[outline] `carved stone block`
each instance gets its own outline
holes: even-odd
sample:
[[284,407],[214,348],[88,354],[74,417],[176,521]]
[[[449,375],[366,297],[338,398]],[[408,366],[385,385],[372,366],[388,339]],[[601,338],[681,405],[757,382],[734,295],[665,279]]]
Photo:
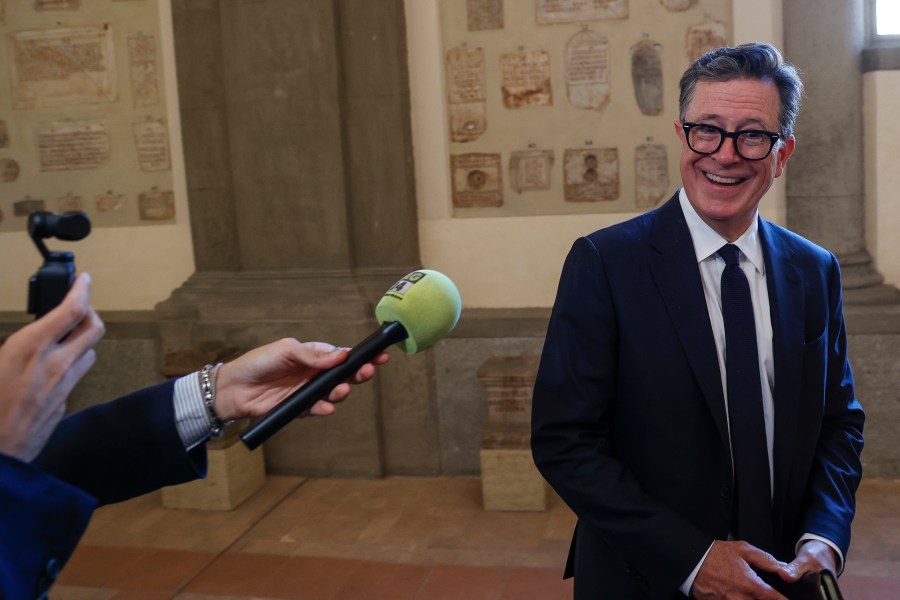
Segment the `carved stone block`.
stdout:
[[661,114],[663,107],[662,47],[658,44],[645,38],[630,48],[634,94],[639,107],[643,115],[656,115]]
[[484,509],[489,510],[545,510],[547,485],[534,465],[530,449],[530,420],[533,387],[539,360],[536,356],[518,357],[496,357],[486,360],[478,370],[477,375],[487,394],[487,417],[483,432],[480,456]]
[[485,510],[496,511],[544,511],[547,507],[547,485],[534,465],[530,449],[486,449],[482,448],[480,454],[482,481],[483,505]]
[[228,511],[235,508],[264,486],[266,480],[263,447],[250,451],[239,439],[239,427],[230,427],[223,438],[209,441],[207,446],[208,464],[207,477],[175,486],[162,488],[162,505],[167,508]]

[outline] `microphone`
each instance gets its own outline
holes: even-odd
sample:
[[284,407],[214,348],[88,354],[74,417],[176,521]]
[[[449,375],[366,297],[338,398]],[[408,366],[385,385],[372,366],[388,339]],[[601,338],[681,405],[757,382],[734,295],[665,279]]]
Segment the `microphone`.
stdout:
[[345,361],[321,372],[268,412],[263,418],[246,429],[240,436],[245,445],[252,451],[283,427],[327,395],[338,385],[352,376],[365,365],[394,343],[407,354],[413,354],[430,348],[454,328],[461,312],[461,299],[455,284],[446,276],[436,271],[424,269],[409,273],[388,289],[376,306],[375,314],[380,326],[375,332],[351,349]]

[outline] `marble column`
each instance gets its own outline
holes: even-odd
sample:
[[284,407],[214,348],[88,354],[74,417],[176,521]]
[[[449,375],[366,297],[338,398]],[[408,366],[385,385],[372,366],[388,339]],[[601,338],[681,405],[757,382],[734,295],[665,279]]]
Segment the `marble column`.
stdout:
[[819,0],[798,2],[784,2],[784,57],[800,69],[806,90],[802,109],[795,128],[797,148],[788,165],[787,176],[787,224],[789,228],[834,252],[841,261],[846,304],[890,304],[900,302],[900,291],[883,284],[883,278],[871,265],[871,259],[865,248],[864,225],[864,147],[863,143],[861,55],[865,42],[865,8],[863,0]]
[[864,157],[862,103],[862,51],[865,43],[864,0],[809,0],[783,2],[785,57],[801,69],[807,92],[796,129],[798,146],[788,166],[787,191],[787,226],[836,253],[842,265],[848,345],[855,379],[855,392],[866,410],[865,449],[862,456],[864,477],[896,478],[900,472],[900,450],[895,440],[899,421],[897,350],[900,346],[900,301],[896,287],[885,285],[881,276],[871,265],[864,238]]

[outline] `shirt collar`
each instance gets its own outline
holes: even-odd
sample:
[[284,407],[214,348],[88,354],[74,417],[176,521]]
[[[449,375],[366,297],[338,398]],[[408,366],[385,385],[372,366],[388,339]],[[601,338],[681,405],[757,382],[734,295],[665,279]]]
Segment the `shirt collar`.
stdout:
[[[715,256],[719,248],[728,243],[725,239],[705,223],[696,212],[688,199],[685,189],[681,188],[679,192],[679,199],[693,243],[696,256],[698,263]],[[765,274],[765,267],[759,233],[758,218],[754,218],[748,228],[733,244],[737,246],[741,252],[760,274]]]

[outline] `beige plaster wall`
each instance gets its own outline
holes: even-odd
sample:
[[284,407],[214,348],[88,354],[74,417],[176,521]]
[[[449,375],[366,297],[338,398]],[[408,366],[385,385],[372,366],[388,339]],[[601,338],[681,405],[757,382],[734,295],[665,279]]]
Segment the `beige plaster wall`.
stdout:
[[863,86],[865,157],[865,225],[866,247],[874,262],[877,269],[885,278],[887,283],[900,287],[900,205],[897,201],[897,194],[900,189],[900,169],[897,164],[900,153],[900,121],[897,117],[897,100],[900,96],[900,70],[868,72],[864,75]]
[[[467,308],[501,308],[546,307],[552,305],[563,260],[574,239],[601,227],[629,218],[638,213],[596,214],[490,218],[453,218],[448,154],[447,109],[443,64],[439,0],[406,0],[413,138],[415,153],[421,253],[424,266],[444,272],[457,283]],[[735,43],[762,39],[780,46],[782,37],[781,22],[781,0],[761,0],[751,3],[733,0],[733,30]],[[763,201],[762,210],[765,217],[780,222],[784,221],[784,185],[781,181]],[[678,117],[673,110],[672,121]]]
[[[48,239],[47,246],[53,250],[70,250],[75,252],[77,270],[90,272],[93,280],[93,305],[100,310],[150,310],[158,302],[163,300],[194,271],[194,266],[181,140],[170,5],[169,0],[159,0],[160,49],[162,54],[161,70],[169,128],[173,187],[176,209],[176,224],[164,225],[95,228],[89,237],[79,242],[70,244]],[[0,235],[0,311],[23,311],[27,303],[27,280],[39,267],[42,261],[37,250],[24,232],[5,232]],[[127,78],[119,77],[119,86],[128,86]],[[148,29],[156,28],[157,24],[149,24]]]
[[[413,132],[415,151],[420,243],[423,265],[446,272],[458,284],[466,307],[545,307],[552,304],[561,264],[574,238],[632,215],[625,214],[453,219],[447,156],[449,145],[438,0],[406,0]],[[91,272],[94,280],[94,305],[101,310],[148,310],[165,298],[194,271],[179,124],[170,3],[160,0],[160,37],[170,133],[177,221],[174,225],[95,229],[89,238],[76,244],[52,243],[50,248],[75,250],[78,270]],[[900,125],[895,117],[896,98],[900,97],[900,71],[869,72],[864,79],[866,143],[866,233],[868,250],[888,282],[900,286],[900,206],[893,200],[900,185],[900,172],[892,163],[900,152]],[[28,277],[41,265],[39,255],[24,233],[0,233],[0,311],[22,311],[26,305]],[[781,44],[781,0],[761,0],[752,3],[733,0],[735,43],[757,39]],[[784,223],[784,183],[780,180],[762,203],[763,216]]]

